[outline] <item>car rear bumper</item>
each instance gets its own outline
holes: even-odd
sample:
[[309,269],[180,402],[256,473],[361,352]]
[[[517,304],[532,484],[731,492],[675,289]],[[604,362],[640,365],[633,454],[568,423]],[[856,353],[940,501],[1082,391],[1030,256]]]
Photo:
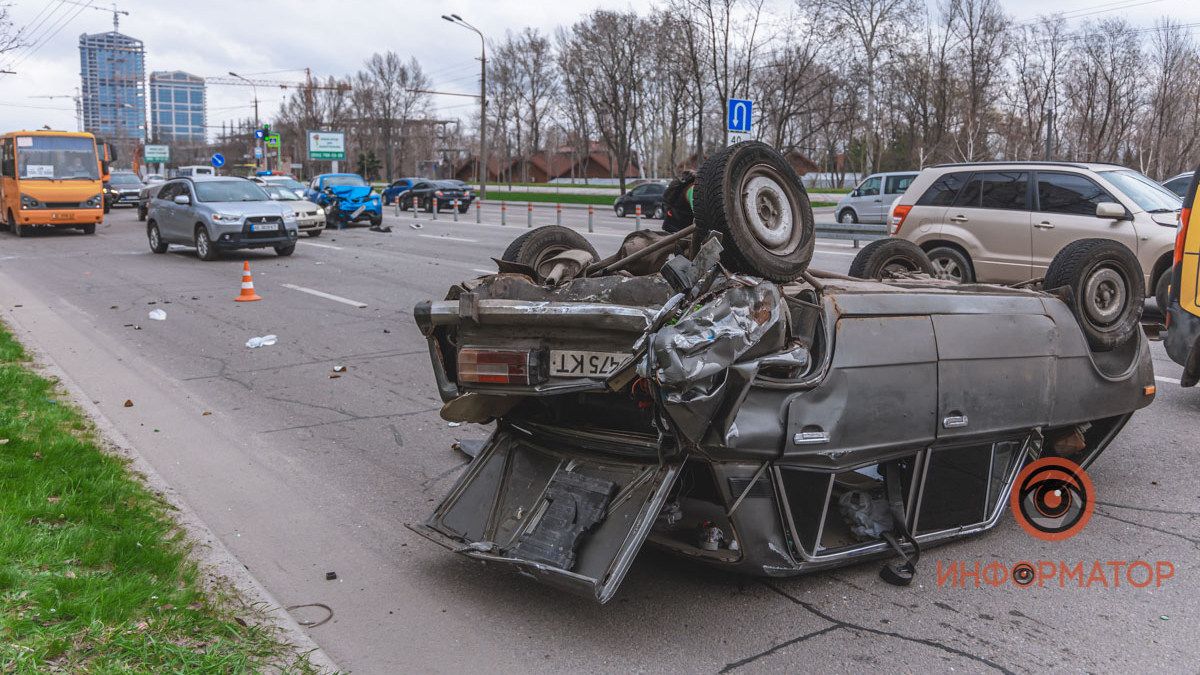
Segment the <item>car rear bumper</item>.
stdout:
[[1169,327],[1164,343],[1169,356],[1185,368],[1181,383],[1184,388],[1194,386],[1200,379],[1200,317],[1188,312],[1174,303],[1168,310],[1169,318]]

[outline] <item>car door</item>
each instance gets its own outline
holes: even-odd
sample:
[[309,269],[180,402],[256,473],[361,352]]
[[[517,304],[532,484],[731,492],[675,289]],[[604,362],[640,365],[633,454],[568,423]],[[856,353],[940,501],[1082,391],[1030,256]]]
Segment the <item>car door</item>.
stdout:
[[178,207],[172,202],[174,195],[179,194],[180,181],[172,181],[162,186],[151,201],[151,206],[148,217],[155,221],[164,240],[171,242],[176,242],[175,226],[173,222],[175,218],[175,211]]
[[1031,249],[1029,193],[1030,172],[1016,170],[975,172],[959,192],[955,201],[947,211],[942,232],[963,243],[971,258],[977,280],[986,283],[1014,283],[1031,279]]
[[860,222],[875,223],[883,222],[884,216],[882,189],[882,176],[876,175],[868,178],[859,186],[853,199],[854,207]]
[[1035,276],[1043,276],[1053,258],[1067,245],[1080,239],[1101,238],[1119,241],[1136,254],[1138,247],[1137,234],[1132,220],[1122,220],[1099,218],[1095,215],[1097,205],[1104,202],[1121,203],[1116,197],[1086,175],[1070,172],[1038,171],[1036,192],[1037,208],[1032,219],[1032,271]]

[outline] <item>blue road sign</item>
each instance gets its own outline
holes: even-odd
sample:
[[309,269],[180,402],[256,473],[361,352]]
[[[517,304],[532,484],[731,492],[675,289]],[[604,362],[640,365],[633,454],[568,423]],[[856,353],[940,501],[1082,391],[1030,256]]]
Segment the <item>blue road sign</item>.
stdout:
[[729,99],[727,109],[727,130],[733,132],[750,132],[752,128],[753,101],[749,100],[739,99]]
[[225,159],[222,154],[218,153],[214,153],[211,158],[211,163],[214,168],[218,168],[222,167],[225,163]]
[[265,135],[264,129],[259,128],[254,131],[254,137],[257,139],[263,139]]

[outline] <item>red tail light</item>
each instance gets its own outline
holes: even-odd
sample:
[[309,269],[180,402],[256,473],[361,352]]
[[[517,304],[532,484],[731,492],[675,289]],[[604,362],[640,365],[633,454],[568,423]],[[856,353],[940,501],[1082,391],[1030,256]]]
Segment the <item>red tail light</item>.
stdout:
[[1192,210],[1190,207],[1184,207],[1180,214],[1180,223],[1178,228],[1173,261],[1174,266],[1179,264],[1183,261],[1185,244]]
[[499,350],[466,347],[459,350],[457,361],[459,383],[498,384],[515,384],[526,385],[537,384],[548,379],[549,362],[545,349],[517,350]]
[[914,205],[906,205],[898,204],[893,207],[891,218],[891,229],[890,234],[894,236],[898,235],[901,227],[912,209]]

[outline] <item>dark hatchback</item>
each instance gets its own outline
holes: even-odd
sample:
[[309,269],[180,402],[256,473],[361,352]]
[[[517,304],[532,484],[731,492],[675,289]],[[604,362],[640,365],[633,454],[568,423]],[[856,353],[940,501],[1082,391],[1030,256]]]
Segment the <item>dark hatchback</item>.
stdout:
[[641,214],[645,217],[660,219],[664,218],[665,210],[663,196],[667,186],[661,183],[647,183],[634,188],[617,198],[614,203],[614,213],[619,217],[624,217],[636,214],[637,206],[641,205]]
[[402,210],[407,210],[413,207],[413,200],[416,199],[417,208],[426,212],[433,212],[436,207],[437,210],[452,209],[457,205],[459,213],[466,213],[475,198],[474,193],[464,184],[460,181],[454,180],[417,180],[410,189],[402,195],[400,206]]
[[105,184],[104,189],[106,207],[110,208],[117,205],[137,206],[139,199],[139,194],[144,185],[138,176],[131,172],[112,172],[109,182]]

